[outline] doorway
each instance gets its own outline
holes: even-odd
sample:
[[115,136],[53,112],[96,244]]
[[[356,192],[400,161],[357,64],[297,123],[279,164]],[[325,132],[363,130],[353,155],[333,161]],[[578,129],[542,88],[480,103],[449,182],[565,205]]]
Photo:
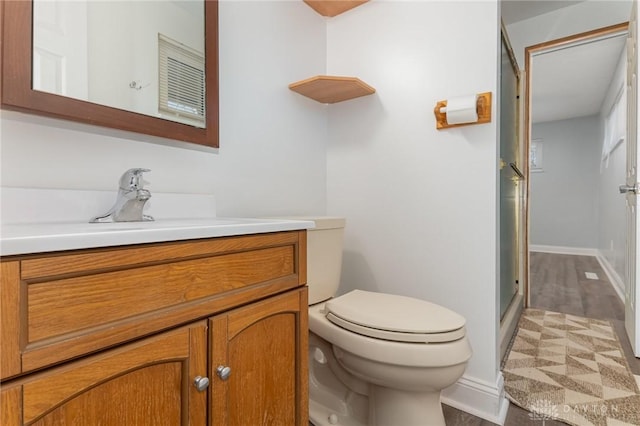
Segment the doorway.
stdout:
[[[525,49],[525,145],[529,159],[526,166],[528,207],[525,221],[529,224],[527,251],[558,253],[562,255],[585,255],[597,257],[606,274],[621,298],[624,291],[624,270],[626,246],[625,210],[624,199],[617,194],[617,186],[624,181],[626,152],[623,137],[619,137],[620,126],[616,127],[616,108],[626,110],[626,61],[623,55],[628,26],[624,23],[532,46]],[[605,89],[599,89],[593,84],[584,84],[580,91],[567,94],[562,91],[584,76],[586,82],[602,81],[608,73],[609,77]],[[606,61],[613,62],[609,69],[588,78],[589,71],[598,72],[602,67],[594,66],[595,56],[603,57],[596,64]],[[526,306],[532,306],[532,281],[530,276],[525,282]],[[564,76],[557,70],[572,64],[578,68]],[[592,104],[596,90],[604,90],[597,105]],[[565,100],[578,100],[577,104],[564,104]],[[528,252],[525,257],[528,264],[532,254]],[[546,70],[551,78],[545,77]]]

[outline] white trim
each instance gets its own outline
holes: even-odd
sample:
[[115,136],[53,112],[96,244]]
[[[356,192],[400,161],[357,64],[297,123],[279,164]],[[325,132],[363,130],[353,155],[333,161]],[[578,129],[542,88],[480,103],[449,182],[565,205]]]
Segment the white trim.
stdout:
[[601,266],[608,278],[612,286],[619,297],[623,304],[625,304],[625,299],[624,294],[625,286],[624,282],[615,269],[599,249],[596,257]]
[[529,247],[529,252],[539,252],[560,254],[577,255],[598,256],[598,250],[594,248],[565,247],[565,246],[539,245],[535,245],[531,244]]
[[503,425],[505,421],[509,405],[509,403],[504,394],[504,380],[502,374],[498,371],[498,378],[495,385],[482,381],[464,376],[456,383],[450,387],[442,391],[441,396],[442,403],[497,424]]

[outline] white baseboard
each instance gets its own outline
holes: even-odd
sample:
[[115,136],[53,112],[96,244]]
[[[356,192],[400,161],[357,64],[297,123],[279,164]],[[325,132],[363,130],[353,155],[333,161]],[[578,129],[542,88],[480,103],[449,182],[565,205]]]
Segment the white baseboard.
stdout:
[[606,258],[601,251],[598,251],[596,257],[601,266],[608,278],[613,287],[623,304],[625,303],[625,298],[624,294],[625,290],[625,285],[623,280],[615,270],[615,269],[611,264]]
[[502,375],[499,371],[497,382],[493,385],[486,382],[463,376],[457,383],[443,391],[441,395],[441,401],[445,404],[473,415],[484,419],[499,425],[503,425],[505,421],[509,405],[509,403],[504,394],[504,380]]
[[539,252],[559,254],[579,255],[596,256],[598,255],[598,250],[594,248],[565,247],[565,246],[538,245],[537,245],[530,244],[529,251],[535,252]]

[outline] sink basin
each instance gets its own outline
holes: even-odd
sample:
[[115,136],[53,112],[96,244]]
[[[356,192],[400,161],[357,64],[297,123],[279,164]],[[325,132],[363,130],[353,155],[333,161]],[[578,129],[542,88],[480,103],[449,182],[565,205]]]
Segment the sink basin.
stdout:
[[186,228],[199,227],[197,228],[208,227],[216,227],[234,225],[245,223],[251,223],[252,219],[224,219],[212,218],[210,219],[161,220],[156,221],[138,222],[118,222],[96,223],[90,223],[77,227],[78,231],[90,233],[95,232],[142,231],[164,229]]
[[[210,219],[182,219],[139,222],[122,222],[88,223],[62,222],[58,223],[27,224],[3,227],[3,230],[13,228],[34,235],[67,235],[74,234],[89,235],[97,233],[115,233],[122,232],[126,233],[135,232],[149,232],[191,228],[198,228],[200,229],[221,227],[246,223],[253,223],[252,219],[224,219],[212,218]],[[8,235],[4,234],[3,238]]]
[[2,225],[0,236],[0,256],[89,248],[208,238],[313,228],[314,223],[310,221],[277,219],[229,218],[207,218],[205,219],[167,219],[145,222],[81,223],[72,223],[68,222]]
[[[90,218],[112,206],[116,191],[73,190],[3,187],[0,193],[0,211],[2,219],[0,226],[0,256],[16,255],[57,251],[208,238],[307,229],[314,227],[314,222],[302,220],[237,218],[216,217],[215,197],[211,194],[154,193],[149,214],[155,217],[155,221],[139,222],[87,223]],[[41,222],[44,215],[48,222]]]

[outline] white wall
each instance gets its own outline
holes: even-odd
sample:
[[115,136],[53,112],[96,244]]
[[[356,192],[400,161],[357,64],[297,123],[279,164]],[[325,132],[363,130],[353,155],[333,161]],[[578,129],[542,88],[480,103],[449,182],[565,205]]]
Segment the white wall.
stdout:
[[587,0],[568,7],[563,8],[508,25],[507,30],[520,69],[525,69],[524,56],[525,48],[534,45],[547,41],[553,40],[607,26],[618,24],[629,20],[632,0]]
[[[355,288],[401,294],[429,300],[465,315],[473,352],[463,382],[476,390],[483,388],[491,401],[480,404],[455,394],[455,404],[466,405],[465,409],[496,421],[500,407],[498,359],[497,256],[497,115],[494,106],[492,123],[440,131],[436,130],[433,109],[437,101],[454,96],[491,91],[495,104],[499,98],[497,69],[500,58],[498,4],[494,2],[419,2],[373,1],[328,21],[328,73],[357,76],[378,90],[375,95],[329,106],[328,183],[328,213],[346,216],[345,249],[341,293]],[[452,27],[462,30],[447,37]]]
[[602,130],[599,116],[592,116],[534,124],[532,128],[532,140],[543,139],[543,172],[530,173],[530,244],[590,249],[595,250],[598,243],[598,194],[600,157],[602,146]]
[[153,170],[147,176],[152,192],[215,193],[219,216],[243,216],[324,213],[326,206],[326,166],[327,114],[325,106],[311,102],[287,89],[287,85],[302,77],[322,73],[326,67],[326,28],[323,20],[303,2],[249,2],[221,1],[220,6],[220,150],[201,151],[184,148],[188,145],[170,146],[144,142],[152,138],[4,111],[1,117],[1,186],[115,190],[119,176],[130,167],[146,167]]

